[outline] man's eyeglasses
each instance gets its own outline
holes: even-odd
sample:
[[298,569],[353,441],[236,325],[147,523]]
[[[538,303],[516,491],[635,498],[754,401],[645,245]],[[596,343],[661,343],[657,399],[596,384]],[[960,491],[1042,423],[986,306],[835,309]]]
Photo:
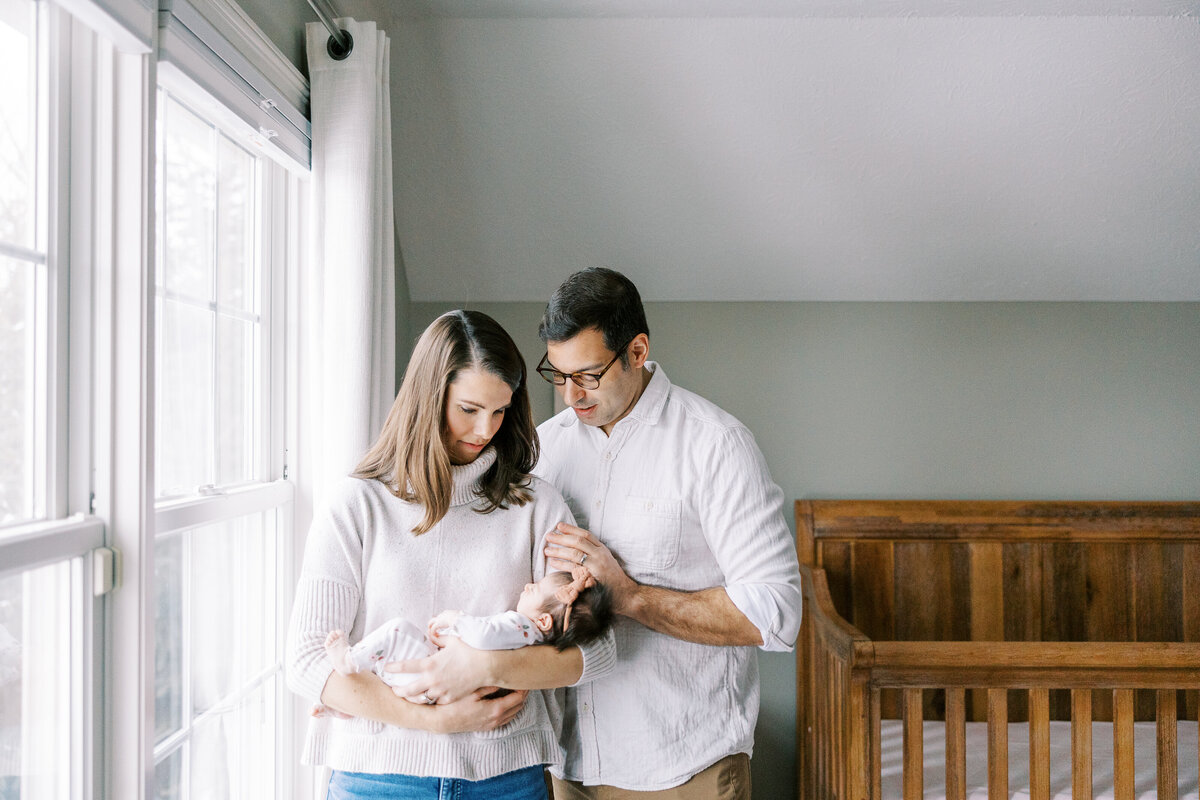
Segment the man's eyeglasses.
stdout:
[[557,386],[564,385],[568,378],[582,389],[589,390],[598,388],[601,379],[623,354],[632,342],[631,340],[619,349],[613,359],[602,369],[596,373],[585,372],[565,373],[561,372],[549,365],[548,354],[544,355],[535,371],[545,380]]

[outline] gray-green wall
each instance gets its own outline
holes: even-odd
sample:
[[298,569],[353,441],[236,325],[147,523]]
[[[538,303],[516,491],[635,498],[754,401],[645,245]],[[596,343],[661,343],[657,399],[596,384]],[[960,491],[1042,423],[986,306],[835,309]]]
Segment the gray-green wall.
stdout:
[[[786,498],[1200,499],[1200,304],[1058,303],[647,303],[652,357],[661,362],[672,381],[706,396],[740,418],[753,431]],[[753,770],[756,798],[790,797],[795,783],[795,667],[791,655],[761,653],[762,703]],[[511,332],[532,367],[544,352],[535,334],[542,303],[484,303],[472,305],[493,316]],[[408,347],[426,325],[449,304],[412,303]],[[553,410],[551,389],[538,381],[531,386],[535,418],[542,420]]]
[[290,0],[286,3],[275,0],[237,0],[238,4],[280,51],[303,75],[308,76],[305,31],[305,23],[318,21],[318,17],[305,0]]

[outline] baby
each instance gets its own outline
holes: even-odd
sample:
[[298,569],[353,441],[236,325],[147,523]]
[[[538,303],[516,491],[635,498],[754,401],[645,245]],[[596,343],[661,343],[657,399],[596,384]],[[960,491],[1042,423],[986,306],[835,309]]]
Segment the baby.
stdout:
[[[391,661],[425,657],[436,651],[435,641],[441,636],[454,635],[473,648],[485,650],[513,649],[534,644],[552,644],[560,651],[570,646],[585,644],[604,634],[612,623],[611,592],[581,565],[570,572],[552,572],[537,582],[526,585],[514,610],[490,616],[472,616],[453,610],[444,611],[431,619],[425,632],[403,618],[394,618],[366,635],[356,645],[350,646],[344,631],[332,630],[325,643],[325,649],[336,671],[344,675],[372,670],[403,697],[402,688],[416,678],[416,674],[389,672],[384,666]],[[350,717],[319,704],[313,710],[313,716],[331,715],[343,719]],[[414,702],[428,702],[427,697],[407,698]]]

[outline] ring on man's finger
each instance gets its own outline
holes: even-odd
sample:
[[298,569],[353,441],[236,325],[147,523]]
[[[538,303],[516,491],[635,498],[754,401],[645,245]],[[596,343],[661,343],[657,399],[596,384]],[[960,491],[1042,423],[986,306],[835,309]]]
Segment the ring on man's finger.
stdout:
[[424,704],[434,704],[437,702],[432,698],[430,698],[426,693],[422,693],[419,698]]
[[582,567],[588,556],[585,552],[584,554],[582,554],[580,559],[578,563]]

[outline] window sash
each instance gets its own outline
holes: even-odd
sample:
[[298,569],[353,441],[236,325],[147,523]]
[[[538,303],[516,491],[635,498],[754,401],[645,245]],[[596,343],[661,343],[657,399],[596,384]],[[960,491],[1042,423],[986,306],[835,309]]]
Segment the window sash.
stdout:
[[47,564],[65,561],[84,556],[105,545],[105,526],[99,518],[78,515],[65,520],[40,521],[10,528],[0,541],[0,576],[34,569]]
[[159,502],[156,507],[154,525],[157,536],[177,531],[221,522],[258,512],[290,507],[294,500],[294,486],[289,481],[277,480],[269,483],[215,490],[213,494]]

